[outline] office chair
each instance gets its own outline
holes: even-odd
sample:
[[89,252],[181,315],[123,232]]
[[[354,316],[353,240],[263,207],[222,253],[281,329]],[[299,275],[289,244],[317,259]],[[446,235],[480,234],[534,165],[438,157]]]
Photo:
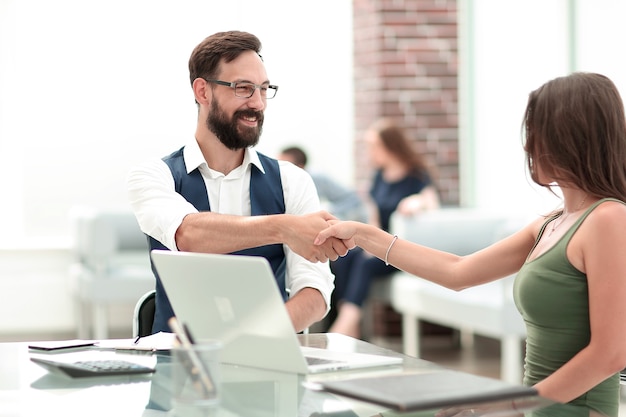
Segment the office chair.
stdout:
[[152,328],[155,312],[155,299],[156,293],[154,289],[145,294],[138,300],[134,310],[133,321],[133,337],[143,337],[152,334]]

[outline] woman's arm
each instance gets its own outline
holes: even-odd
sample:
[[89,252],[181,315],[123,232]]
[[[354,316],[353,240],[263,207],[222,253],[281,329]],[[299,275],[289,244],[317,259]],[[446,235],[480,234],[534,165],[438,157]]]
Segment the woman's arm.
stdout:
[[516,233],[482,250],[466,256],[460,256],[419,245],[399,238],[390,246],[395,237],[381,229],[358,222],[337,222],[319,234],[315,244],[321,244],[329,237],[335,237],[343,240],[347,247],[351,249],[357,246],[400,269],[453,290],[459,290],[484,283],[513,274],[521,267],[533,245],[543,218],[540,218]]

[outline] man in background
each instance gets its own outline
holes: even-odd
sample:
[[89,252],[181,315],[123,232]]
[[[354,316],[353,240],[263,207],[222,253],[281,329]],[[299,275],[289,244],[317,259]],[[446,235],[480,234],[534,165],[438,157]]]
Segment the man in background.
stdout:
[[[356,192],[341,184],[322,172],[308,171],[311,176],[316,187],[318,195],[322,203],[327,202],[328,204],[327,210],[337,217],[342,220],[351,220],[363,222],[367,222],[368,216],[366,207],[362,200]],[[283,149],[277,157],[278,160],[288,161],[301,168],[306,169],[308,158],[306,152],[301,148],[297,146],[291,146]]]

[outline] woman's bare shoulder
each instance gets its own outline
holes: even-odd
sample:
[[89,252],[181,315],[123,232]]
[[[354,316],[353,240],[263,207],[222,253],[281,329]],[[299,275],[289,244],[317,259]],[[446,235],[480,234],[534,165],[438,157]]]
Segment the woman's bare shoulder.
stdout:
[[614,200],[609,200],[601,202],[597,207],[596,206],[585,221],[591,223],[596,226],[615,227],[626,225],[626,203]]

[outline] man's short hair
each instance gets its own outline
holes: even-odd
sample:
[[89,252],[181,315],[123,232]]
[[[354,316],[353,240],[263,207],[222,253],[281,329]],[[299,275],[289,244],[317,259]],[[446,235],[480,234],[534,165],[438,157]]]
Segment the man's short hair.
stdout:
[[299,147],[295,146],[291,146],[283,149],[281,153],[286,155],[290,155],[293,159],[294,164],[300,167],[304,168],[307,163],[307,156],[303,149]]
[[226,32],[219,32],[209,36],[196,46],[191,55],[189,61],[189,72],[191,85],[196,78],[201,78],[206,79],[215,78],[218,73],[220,61],[223,59],[227,63],[232,61],[245,51],[251,50],[257,53],[261,58],[260,51],[262,46],[260,40],[254,35],[246,32],[238,31],[228,31]]

